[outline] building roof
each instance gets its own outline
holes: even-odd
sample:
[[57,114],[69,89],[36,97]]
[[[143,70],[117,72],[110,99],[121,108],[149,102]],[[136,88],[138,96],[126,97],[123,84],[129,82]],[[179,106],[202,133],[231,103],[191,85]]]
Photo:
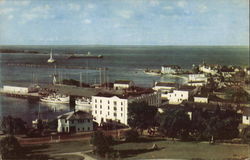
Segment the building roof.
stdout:
[[117,80],[113,83],[118,84],[129,84],[133,81],[129,80]]
[[250,116],[250,108],[244,108],[243,111],[243,115],[246,116]]
[[179,85],[177,83],[171,82],[156,82],[155,86],[159,86],[172,87],[176,87]]
[[187,91],[191,91],[195,89],[197,87],[184,85],[182,86],[177,90]]
[[169,67],[173,69],[180,69],[182,68],[178,65],[163,65],[163,67]]
[[65,119],[69,120],[82,119],[91,119],[93,118],[92,115],[87,112],[81,111],[71,111],[73,112],[69,112],[62,115],[58,116],[58,119]]
[[188,81],[188,83],[194,83],[192,84],[197,83],[205,83],[207,81],[203,80],[198,80],[200,81]]

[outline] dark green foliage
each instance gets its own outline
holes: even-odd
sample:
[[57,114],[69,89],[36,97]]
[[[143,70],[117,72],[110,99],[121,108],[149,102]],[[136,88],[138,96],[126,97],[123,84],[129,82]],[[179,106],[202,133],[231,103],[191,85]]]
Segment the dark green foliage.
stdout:
[[137,140],[139,136],[138,132],[136,130],[130,129],[132,130],[129,130],[124,133],[125,139],[127,142],[133,142]]
[[19,143],[17,139],[13,136],[11,135],[6,137],[5,137],[1,139],[0,144],[0,150],[1,156],[3,160],[7,160],[12,159],[12,160],[17,159],[22,159],[23,155],[24,156],[22,152],[22,148]]
[[156,124],[155,117],[156,119],[157,108],[153,106],[150,106],[144,102],[140,102],[140,103],[135,102],[131,104],[130,104],[128,108],[128,123],[130,127],[143,130],[144,129],[146,129],[155,126]]
[[189,134],[189,130],[191,125],[191,122],[187,113],[182,109],[175,109],[177,110],[172,110],[166,113],[165,114],[163,120],[160,124],[160,129],[166,136],[174,138],[179,138],[183,139],[183,140],[187,138]]
[[3,131],[4,132],[10,134],[25,134],[27,132],[26,123],[27,122],[25,122],[20,118],[14,118],[10,116],[4,116],[2,119],[1,123],[1,127]]
[[112,151],[110,147],[111,144],[110,143],[111,140],[104,135],[103,132],[99,131],[95,131],[91,139],[91,143],[94,147],[94,152],[103,157],[108,153]]

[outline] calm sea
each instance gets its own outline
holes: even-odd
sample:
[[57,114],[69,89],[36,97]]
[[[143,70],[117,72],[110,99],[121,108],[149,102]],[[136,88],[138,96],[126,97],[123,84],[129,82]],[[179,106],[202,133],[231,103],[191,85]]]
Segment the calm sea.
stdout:
[[[105,79],[111,82],[115,80],[133,80],[137,85],[151,87],[155,81],[168,81],[181,83],[185,81],[185,78],[166,76],[157,76],[145,74],[143,71],[147,68],[154,69],[160,69],[161,65],[167,65],[172,64],[179,65],[183,68],[190,69],[194,63],[197,65],[204,61],[211,64],[234,65],[247,66],[249,62],[249,47],[231,46],[230,47],[226,46],[168,46],[1,46],[0,48],[9,49],[15,49],[38,51],[40,54],[16,53],[4,53],[0,54],[0,85],[18,83],[52,83],[52,74],[60,74],[61,79],[70,78],[80,80],[80,75],[82,75],[82,81],[88,83],[99,83],[101,78],[103,82],[104,78]],[[25,119],[27,121],[34,119],[37,115],[39,104],[38,102],[31,102],[26,100],[0,96],[0,116],[11,115]],[[40,104],[40,110],[45,118],[51,118],[61,113],[69,111],[69,106],[50,106],[47,104]],[[85,54],[89,52],[94,55],[103,55],[103,59],[66,59],[67,55],[73,54]],[[56,64],[47,64],[47,61],[51,48],[53,52],[53,56],[56,60]],[[77,69],[78,67],[101,68],[108,68],[108,71],[100,73],[100,71],[93,69]],[[32,67],[26,67],[22,64],[37,65]],[[76,67],[75,69],[66,68],[65,66]],[[40,64],[40,68],[36,66]]]

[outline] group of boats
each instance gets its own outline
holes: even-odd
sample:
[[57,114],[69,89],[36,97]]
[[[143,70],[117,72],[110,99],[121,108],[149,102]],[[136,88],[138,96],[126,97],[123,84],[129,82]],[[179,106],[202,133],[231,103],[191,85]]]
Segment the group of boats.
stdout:
[[[66,104],[69,104],[70,102],[70,97],[66,95],[54,94],[52,94],[46,97],[43,97],[40,99],[42,102],[51,103]],[[78,106],[85,106],[87,107],[91,106],[91,102],[90,98],[80,97],[82,98],[76,98],[75,101],[75,105]]]
[[[86,54],[71,54],[71,55],[67,57],[67,59],[80,58],[103,58],[103,56],[101,55],[93,55],[89,52]],[[46,61],[49,63],[53,63],[57,61],[53,58],[52,48],[50,52],[50,58]]]

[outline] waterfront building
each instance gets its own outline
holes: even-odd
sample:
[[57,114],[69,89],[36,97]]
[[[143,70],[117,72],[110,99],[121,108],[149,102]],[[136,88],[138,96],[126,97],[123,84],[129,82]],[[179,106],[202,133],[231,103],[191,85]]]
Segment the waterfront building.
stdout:
[[208,78],[204,75],[206,74],[189,74],[188,81],[188,85],[191,86],[203,86],[203,85],[207,84]]
[[93,119],[92,115],[86,112],[82,111],[73,111],[64,114],[57,117],[58,121],[58,126],[57,131],[60,133],[71,133],[89,131],[93,131]]
[[118,90],[119,89],[127,89],[133,86],[134,86],[134,82],[129,80],[116,80],[114,83],[114,89]]
[[199,71],[201,71],[201,72],[213,75],[216,75],[218,72],[219,66],[217,65],[208,65],[204,63],[205,64],[203,64],[199,66]]
[[19,84],[19,86],[9,85],[4,85],[3,87],[3,91],[9,93],[13,93],[26,94],[32,92],[37,92],[39,88],[39,86],[37,85],[31,85],[27,86],[29,85],[26,86]]
[[161,73],[164,74],[176,74],[180,72],[181,71],[181,67],[177,65],[165,65],[161,67]]
[[190,97],[194,95],[197,91],[195,87],[189,86],[182,86],[181,88],[174,90],[166,95],[168,100],[169,100],[169,104],[180,104],[184,101],[188,101]]
[[175,89],[177,89],[178,85],[177,83],[169,82],[155,82],[155,87],[154,85],[153,90],[161,92],[161,98],[166,99],[167,97],[167,93],[168,93],[174,90]]
[[100,93],[94,96],[92,96],[92,116],[93,114],[95,120],[99,125],[103,122],[106,122],[110,120],[119,122],[123,124],[128,125],[128,106],[133,102],[145,102],[149,105],[159,107],[161,103],[161,99],[160,94],[159,92],[149,91],[151,92],[144,92],[138,93],[136,92],[123,94],[121,95],[104,93]]

